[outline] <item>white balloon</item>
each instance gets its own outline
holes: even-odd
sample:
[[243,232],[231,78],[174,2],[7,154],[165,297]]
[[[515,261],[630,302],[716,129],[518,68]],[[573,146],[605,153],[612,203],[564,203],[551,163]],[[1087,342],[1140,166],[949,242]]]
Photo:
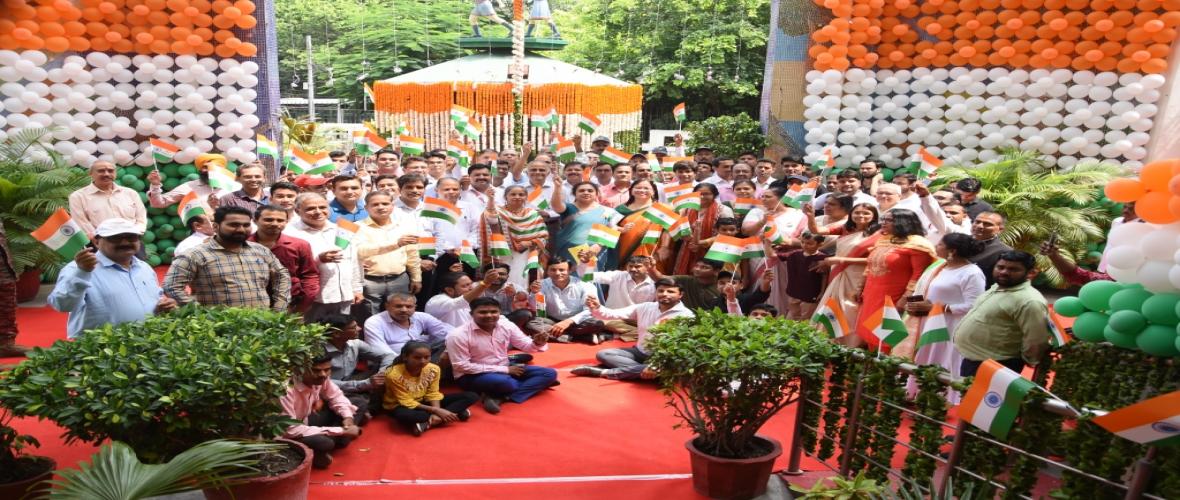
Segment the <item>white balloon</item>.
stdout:
[[1136,274],[1136,282],[1140,283],[1148,290],[1157,293],[1162,293],[1175,291],[1178,287],[1173,286],[1170,280],[1170,272],[1174,266],[1171,262],[1153,261],[1146,261],[1138,270]]
[[[1177,242],[1177,238],[1180,234],[1173,226],[1163,226],[1143,237],[1139,243],[1139,248],[1145,260],[1166,261],[1172,261],[1175,255],[1180,248]],[[1125,265],[1119,264],[1120,267],[1132,267]]]
[[1156,230],[1157,226],[1145,223],[1129,223],[1120,225],[1111,231],[1108,236],[1108,248],[1118,247],[1126,245],[1137,246],[1142,239]]

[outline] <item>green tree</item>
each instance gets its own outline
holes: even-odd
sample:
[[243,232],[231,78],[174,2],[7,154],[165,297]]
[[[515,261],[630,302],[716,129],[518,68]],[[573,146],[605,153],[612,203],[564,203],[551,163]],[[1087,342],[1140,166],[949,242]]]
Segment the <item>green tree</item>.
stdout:
[[554,54],[559,59],[618,78],[644,84],[644,112],[648,128],[677,128],[670,110],[677,103],[686,101],[689,120],[743,112],[758,114],[770,21],[770,0],[568,0],[553,4],[559,27],[571,42],[566,51]]
[[[351,103],[352,107],[361,108],[364,95],[358,76],[368,74],[362,81],[369,82],[392,77],[464,55],[457,45],[457,39],[468,34],[467,16],[471,8],[469,0],[401,0],[386,2],[375,0],[277,0],[275,4],[278,36],[280,76],[283,86],[283,93],[301,95],[305,90],[291,88],[291,83],[297,75],[300,82],[305,82],[307,58],[305,36],[311,34],[316,72],[316,92],[318,96],[342,98]],[[503,28],[485,27],[493,34],[502,34]],[[332,68],[330,85],[328,68]]]

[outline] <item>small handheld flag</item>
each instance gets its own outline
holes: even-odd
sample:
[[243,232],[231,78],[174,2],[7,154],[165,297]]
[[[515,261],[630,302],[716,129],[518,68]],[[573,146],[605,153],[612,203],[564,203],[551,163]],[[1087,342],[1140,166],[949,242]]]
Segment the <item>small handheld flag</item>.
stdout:
[[1071,336],[1072,329],[1064,325],[1061,320],[1061,317],[1051,310],[1048,315],[1050,337],[1049,341],[1052,347],[1060,347],[1071,341],[1073,337]]
[[827,176],[831,169],[835,168],[833,146],[826,146],[818,160],[812,164],[812,170],[815,171],[820,172],[820,177],[826,179]]
[[499,234],[491,234],[489,237],[489,251],[492,256],[501,257],[507,257],[511,255],[511,250],[509,244],[505,235]]
[[928,315],[924,318],[918,343],[918,347],[944,342],[950,342],[950,337],[949,332],[944,311],[944,305],[936,303],[933,306]]
[[526,264],[522,272],[522,276],[527,277],[530,270],[540,270],[540,262],[538,250],[534,249],[529,251],[527,258]]
[[543,187],[537,187],[527,194],[526,202],[528,205],[534,207],[538,210],[546,210],[550,207],[549,202],[550,201],[543,196]]
[[370,130],[365,129],[353,131],[352,136],[353,145],[357,152],[362,155],[371,155],[389,146],[388,142],[377,134]]
[[641,245],[658,244],[658,243],[663,232],[660,228],[656,228],[654,229],[650,229],[645,232],[641,240]]
[[689,183],[665,187],[664,192],[669,200],[674,200],[679,197],[693,192],[694,188],[693,184]]
[[732,264],[738,263],[742,258],[744,252],[746,241],[741,238],[719,235],[714,241],[703,258]]
[[742,259],[765,258],[765,248],[761,240],[756,236],[754,237],[748,237],[743,240],[744,242],[742,254]]
[[620,231],[601,224],[593,224],[587,236],[587,242],[593,244],[598,244],[603,247],[610,248],[616,248],[620,235]]
[[360,226],[348,220],[341,218],[336,221],[337,229],[335,243],[340,249],[346,249],[350,243],[360,231]]
[[559,136],[555,152],[559,161],[566,163],[573,161],[575,159],[577,152],[573,141]]
[[417,248],[419,256],[423,258],[434,256],[437,252],[436,238],[430,236],[418,236]]
[[234,190],[240,189],[241,185],[236,182],[236,175],[227,168],[218,164],[210,164],[208,169],[209,179],[208,184],[215,189]]
[[479,258],[475,253],[472,244],[467,240],[462,240],[459,257],[460,261],[474,268],[478,268],[480,262]]
[[908,332],[891,298],[886,295],[882,309],[873,312],[862,324],[866,327],[878,342],[892,347],[897,345],[908,336]]
[[814,179],[805,184],[798,184],[792,185],[790,189],[786,192],[780,201],[784,205],[801,210],[802,205],[811,201],[814,197],[818,184]]
[[613,166],[619,164],[628,162],[631,155],[615,148],[608,146],[599,156],[600,160]]
[[30,233],[31,236],[41,242],[54,251],[67,259],[73,259],[75,255],[86,246],[89,240],[86,234],[72,218],[64,208],[59,208],[39,227]]
[[536,307],[536,313],[537,317],[547,317],[546,300],[544,294],[539,292],[534,294],[534,300]]
[[1002,440],[1006,439],[1019,412],[1023,400],[1036,385],[1016,372],[989,358],[980,366],[972,384],[964,396],[959,408],[960,417]]
[[529,118],[531,127],[544,129],[547,130],[551,129],[556,121],[557,115],[554,108],[550,108],[547,110],[536,110],[531,113]]
[[592,134],[601,126],[601,122],[596,115],[589,114],[579,114],[578,119],[577,126],[587,134]]
[[758,205],[758,201],[752,198],[738,198],[733,201],[732,206],[734,213],[739,216],[743,216],[750,212],[755,207]]
[[162,139],[152,138],[150,142],[151,151],[155,160],[159,162],[167,162],[172,161],[175,155],[180,152],[181,147],[163,140]]
[[257,134],[256,140],[257,150],[257,154],[260,156],[270,156],[271,158],[278,159],[279,155],[278,146],[276,142],[271,140],[262,134]]
[[425,150],[425,138],[404,135],[399,136],[400,148],[404,155],[421,155]]
[[1156,446],[1171,446],[1180,444],[1180,390],[1135,403],[1092,419],[1094,423],[1121,437],[1138,443]]
[[685,210],[700,210],[701,206],[701,199],[699,193],[691,193],[679,196],[671,200],[674,212],[682,212]]
[[422,217],[438,219],[448,222],[455,225],[461,215],[461,210],[455,205],[445,200],[436,198],[427,197],[423,200],[424,204],[421,214]]
[[785,243],[785,238],[779,233],[777,225],[773,222],[768,222],[764,228],[761,236],[772,245],[780,245]]
[[667,230],[674,241],[692,235],[692,230],[690,224],[687,218],[681,217]]
[[843,337],[851,333],[845,314],[839,300],[834,297],[830,297],[816,312],[810,321],[824,328],[830,338],[838,338]]
[[668,229],[680,218],[676,211],[666,205],[659,203],[655,203],[643,212],[643,217],[665,229]]
[[310,175],[321,174],[333,170],[335,166],[330,157],[328,152],[313,153],[308,153],[297,146],[291,146],[286,157],[286,164],[288,169],[298,174],[305,174]]
[[686,119],[686,104],[683,102],[676,105],[673,109],[673,113],[674,117],[678,124],[683,124]]
[[911,164],[910,169],[920,179],[926,179],[936,172],[943,164],[942,160],[932,154],[922,146],[918,152],[915,159]]

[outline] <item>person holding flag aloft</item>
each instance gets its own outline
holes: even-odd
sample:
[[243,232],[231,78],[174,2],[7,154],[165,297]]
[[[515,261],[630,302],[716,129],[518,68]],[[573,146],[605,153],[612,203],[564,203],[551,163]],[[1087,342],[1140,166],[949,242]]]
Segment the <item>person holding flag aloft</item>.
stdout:
[[304,192],[297,197],[295,210],[299,218],[293,221],[284,229],[284,233],[308,241],[317,260],[320,277],[320,291],[311,306],[305,313],[305,321],[312,323],[329,314],[349,314],[352,305],[364,303],[363,286],[363,272],[357,252],[358,245],[352,242],[361,227],[342,218],[337,224],[329,221],[329,209],[327,200],[319,194]]
[[597,258],[601,255],[602,246],[590,243],[588,239],[592,226],[599,224],[614,228],[624,217],[617,211],[598,203],[599,187],[590,182],[584,181],[573,184],[573,199],[568,201],[562,190],[554,190],[549,207],[561,216],[561,230],[555,235],[554,246],[555,255],[565,256],[570,255],[570,249],[590,245],[584,252],[589,253],[586,260],[594,260],[598,270],[602,269],[598,264],[605,260]]
[[[162,193],[162,180],[158,170],[154,170],[148,174],[149,187],[148,194],[150,205],[155,208],[165,208],[176,203],[187,194],[192,191],[196,191],[198,196],[203,199],[207,199],[210,206],[217,206],[217,199],[239,188],[235,181],[234,174],[228,170],[225,156],[218,154],[201,154],[193,162],[198,171],[198,179],[181,184],[167,193]],[[208,199],[215,194],[214,198]]]
[[858,336],[867,341],[875,349],[878,345],[876,338],[872,332],[866,329],[863,319],[881,310],[887,297],[895,304],[904,304],[904,298],[911,296],[921,273],[937,258],[933,246],[924,237],[925,232],[917,215],[910,210],[894,210],[880,215],[881,226],[879,238],[868,256],[866,271],[857,296],[861,305],[860,313],[856,325]]

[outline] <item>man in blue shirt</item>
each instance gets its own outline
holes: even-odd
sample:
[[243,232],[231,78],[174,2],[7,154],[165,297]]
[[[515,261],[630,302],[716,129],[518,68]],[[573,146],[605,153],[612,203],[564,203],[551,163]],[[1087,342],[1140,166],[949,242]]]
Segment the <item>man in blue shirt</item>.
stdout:
[[95,244],[97,251],[86,247],[76,254],[74,260],[61,271],[54,289],[48,297],[48,302],[55,310],[68,313],[67,334],[70,339],[77,338],[84,330],[119,323],[141,321],[151,314],[169,311],[176,307],[176,301],[163,295],[156,273],[147,263],[135,257],[140,248],[144,228],[127,219],[113,218],[101,222],[95,230]]
[[334,198],[329,204],[329,220],[334,223],[342,218],[351,222],[356,222],[366,219],[368,216],[362,196],[363,191],[360,180],[355,177],[346,175],[338,175],[332,179],[332,186]]

